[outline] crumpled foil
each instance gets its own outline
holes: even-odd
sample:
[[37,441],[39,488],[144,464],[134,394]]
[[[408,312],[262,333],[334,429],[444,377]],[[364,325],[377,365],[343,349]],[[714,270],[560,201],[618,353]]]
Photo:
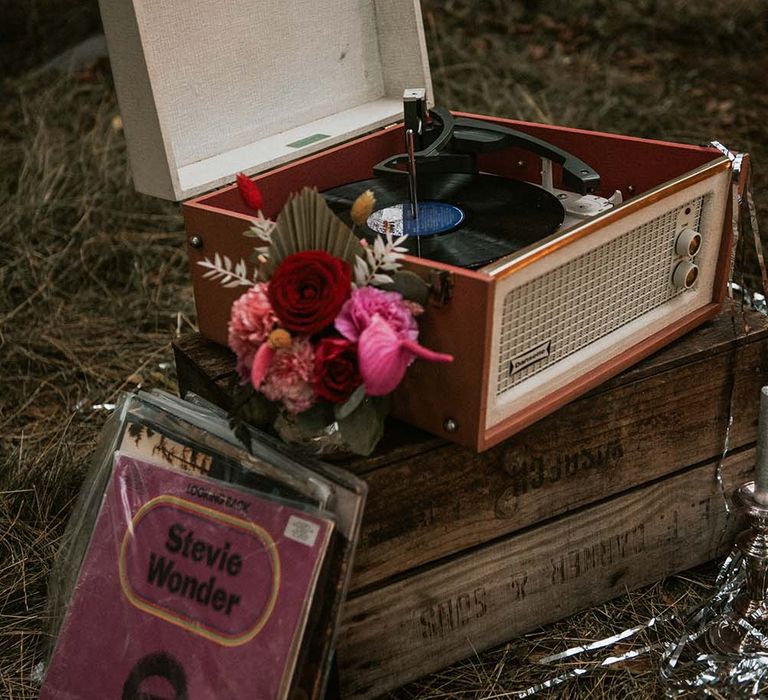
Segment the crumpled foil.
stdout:
[[[676,643],[669,643],[662,658],[661,675],[666,682],[666,696],[670,698],[690,696],[695,692],[699,697],[755,698],[768,691],[768,639],[746,619],[741,619],[734,609],[734,601],[743,590],[745,583],[745,565],[743,555],[735,549],[724,562],[716,579],[715,592],[706,602],[690,613],[684,623],[684,633]],[[728,619],[741,627],[745,639],[754,650],[735,655],[725,655],[714,649],[708,638],[709,632]]]
[[580,664],[563,673],[519,691],[509,693],[508,696],[514,698],[524,698],[533,696],[543,691],[550,690],[571,679],[648,654],[655,648],[655,644],[648,644],[620,653],[609,653],[605,656],[594,655],[593,652],[614,647],[619,644],[626,645],[632,638],[673,619],[672,615],[654,617],[642,624],[622,631],[614,635],[583,645],[576,646],[559,653],[548,656],[539,660],[538,664],[550,664],[568,659],[570,664]]
[[[573,647],[539,660],[538,664],[549,664],[566,660],[573,665],[569,670],[523,690],[511,692],[508,697],[525,698],[550,690],[569,680],[646,655],[661,659],[660,671],[667,698],[694,697],[733,698],[737,700],[764,697],[768,692],[768,639],[747,620],[740,620],[744,635],[756,650],[736,656],[724,655],[713,650],[708,638],[709,631],[723,620],[739,618],[734,611],[734,601],[744,587],[745,577],[744,559],[740,551],[734,550],[725,560],[716,578],[715,590],[707,600],[684,617],[672,613],[656,616],[641,624],[600,640]],[[635,648],[623,651],[634,642],[639,645]],[[650,631],[655,631],[655,639],[651,639]],[[677,633],[677,641],[668,641]],[[604,655],[594,653],[602,651]]]

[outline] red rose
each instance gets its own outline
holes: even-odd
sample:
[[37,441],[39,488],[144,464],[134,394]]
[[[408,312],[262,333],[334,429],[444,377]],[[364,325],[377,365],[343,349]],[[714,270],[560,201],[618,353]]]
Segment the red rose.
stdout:
[[272,275],[268,290],[269,301],[282,326],[290,331],[310,335],[321,331],[332,324],[342,305],[351,292],[351,266],[345,261],[319,250],[293,254],[284,258]]
[[323,338],[315,348],[315,369],[313,387],[317,395],[333,403],[344,403],[354,391],[362,382],[357,363],[357,356],[355,344],[343,338]]

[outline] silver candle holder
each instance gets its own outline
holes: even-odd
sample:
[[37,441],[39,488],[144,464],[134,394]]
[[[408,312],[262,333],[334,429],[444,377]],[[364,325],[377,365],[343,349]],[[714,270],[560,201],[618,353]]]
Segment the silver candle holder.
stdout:
[[755,482],[747,482],[738,488],[735,495],[738,506],[746,515],[751,527],[737,538],[736,547],[743,555],[745,576],[743,589],[733,601],[732,609],[713,624],[707,633],[707,641],[711,651],[726,655],[739,655],[751,653],[768,653],[768,507],[755,499]]
[[713,651],[725,654],[768,653],[768,418],[768,386],[761,388],[755,476],[755,481],[743,484],[736,490],[735,497],[737,507],[744,512],[751,527],[737,538],[736,547],[743,556],[745,577],[743,590],[733,599],[732,609],[713,624],[708,633],[708,642]]

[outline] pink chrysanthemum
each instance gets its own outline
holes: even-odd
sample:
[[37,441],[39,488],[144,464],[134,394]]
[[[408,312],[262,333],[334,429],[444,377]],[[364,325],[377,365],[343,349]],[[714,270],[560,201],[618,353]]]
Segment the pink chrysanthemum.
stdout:
[[267,283],[260,283],[253,286],[233,303],[228,328],[228,346],[238,355],[238,365],[249,365],[257,349],[266,339],[277,323],[277,318],[273,311],[267,295]]
[[352,294],[342,307],[335,321],[335,327],[343,336],[352,341],[358,341],[361,335],[370,324],[375,314],[388,324],[399,338],[415,341],[418,337],[418,326],[410,309],[399,293],[384,291],[371,286],[354,289]]
[[314,354],[310,342],[304,338],[294,338],[290,347],[275,351],[260,390],[269,400],[282,403],[290,413],[297,414],[311,407],[315,400],[315,395],[312,385],[312,380],[314,365]]

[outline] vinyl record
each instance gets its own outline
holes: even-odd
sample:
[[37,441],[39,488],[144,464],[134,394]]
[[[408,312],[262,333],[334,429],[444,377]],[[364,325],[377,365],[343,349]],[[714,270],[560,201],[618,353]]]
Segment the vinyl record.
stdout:
[[[441,262],[468,268],[477,268],[547,237],[561,225],[564,219],[564,210],[558,199],[550,192],[529,183],[487,174],[424,175],[418,181],[419,205],[418,230],[409,230],[410,205],[407,178],[379,178],[353,182],[322,193],[333,211],[350,225],[349,209],[356,198],[367,189],[373,190],[376,200],[376,210],[369,223],[387,216],[385,209],[403,204],[407,213],[402,215],[406,233],[412,233],[405,244],[411,254]],[[370,226],[356,227],[356,231],[372,239],[378,234]],[[437,224],[427,222],[436,218]]]

